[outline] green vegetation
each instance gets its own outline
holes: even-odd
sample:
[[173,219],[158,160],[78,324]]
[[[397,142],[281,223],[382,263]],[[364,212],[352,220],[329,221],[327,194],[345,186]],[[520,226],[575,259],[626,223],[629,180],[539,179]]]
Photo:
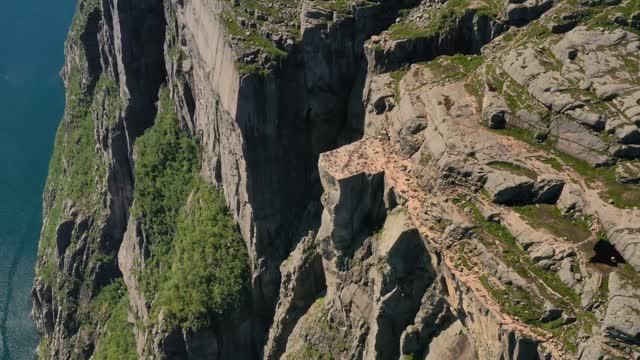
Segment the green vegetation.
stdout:
[[74,40],[79,39],[79,37],[86,25],[88,18],[89,14],[94,11],[99,10],[100,2],[99,0],[86,0],[81,2],[79,0],[77,4],[74,17],[71,25],[68,39],[73,41]]
[[[604,190],[599,195],[606,200],[613,200],[616,207],[623,208],[630,208],[637,207],[640,202],[640,190],[637,185],[631,184],[623,184],[616,181],[616,167],[598,167],[594,168],[585,161],[577,159],[556,150],[554,154],[592,184],[596,182],[600,182],[604,186]],[[616,166],[624,166],[624,163],[620,163]]]
[[95,150],[94,123],[90,110],[92,100],[84,92],[81,87],[80,73],[72,69],[67,80],[67,98],[65,118],[60,124],[57,134],[49,170],[47,189],[63,194],[76,203],[83,204],[90,208],[96,185],[102,179],[101,172],[97,170],[101,165]]
[[465,249],[466,251],[466,245],[467,245],[466,241],[462,241],[458,250],[458,254],[460,255],[460,261],[462,266],[470,271],[473,267],[468,259]]
[[613,200],[616,207],[623,208],[632,208],[640,206],[640,190],[637,185],[631,184],[623,184],[616,182],[610,182],[606,184],[607,189],[600,195],[608,199]]
[[[243,46],[248,48],[251,47],[256,47],[261,49],[268,53],[277,57],[286,56],[287,52],[278,48],[270,41],[261,36],[256,30],[250,30],[244,29],[238,24],[233,15],[229,14],[223,14],[222,18],[230,34],[236,36],[243,38]],[[249,31],[250,35],[246,35],[247,31]]]
[[99,218],[103,208],[101,201],[101,190],[105,184],[106,168],[96,149],[95,129],[92,108],[97,100],[92,100],[96,93],[101,90],[104,102],[120,101],[118,91],[113,91],[115,82],[103,76],[97,84],[93,94],[86,94],[81,80],[84,76],[77,67],[71,67],[66,82],[66,106],[65,115],[58,128],[54,144],[44,196],[47,206],[39,248],[39,275],[47,284],[53,284],[57,271],[54,255],[47,251],[53,251],[56,241],[58,225],[64,221],[63,201],[71,201],[76,209],[82,211],[84,215]]
[[640,288],[640,277],[635,269],[629,263],[624,263],[619,266],[618,272],[624,280],[634,288]]
[[499,15],[504,8],[504,3],[499,0],[483,0],[484,5],[478,10],[477,15],[495,17]]
[[[622,26],[613,22],[612,20],[614,14],[619,14],[628,19],[640,10],[640,0],[626,0],[615,6],[602,5],[587,8],[588,14],[582,22],[586,26],[591,29],[598,28],[602,28],[612,30],[623,28],[628,31],[639,33],[638,29],[630,26]],[[573,3],[578,0],[572,0]]]
[[440,56],[432,61],[424,63],[422,64],[426,66],[437,76],[443,79],[456,80],[465,79],[475,71],[479,67],[483,64],[483,58],[479,55],[472,55],[456,54],[451,56],[446,55]]
[[543,42],[552,35],[551,31],[540,21],[534,21],[519,30],[515,36],[515,39],[513,39],[512,43],[517,45],[532,44],[538,44]]
[[122,299],[126,297],[127,291],[124,283],[122,279],[118,279],[101,289],[99,293],[90,303],[82,315],[83,319],[82,321],[86,323],[92,323],[96,324],[100,323],[104,324],[109,318],[113,316],[114,310],[120,303]]
[[539,105],[534,98],[531,97],[526,90],[526,89],[514,81],[509,78],[504,84],[502,88],[502,94],[508,107],[514,112],[524,109],[533,112],[535,112],[540,109]]
[[302,358],[304,359],[317,360],[334,360],[333,356],[331,356],[331,354],[324,353],[319,349],[316,347],[305,342],[304,347],[304,348],[302,352]]
[[507,105],[514,113],[522,109],[525,109],[532,112],[542,111],[542,108],[534,98],[530,96],[526,89],[515,81],[510,76],[503,74],[498,74],[496,68],[491,64],[487,64],[485,68],[485,75],[487,84],[503,96]]
[[45,283],[50,285],[54,284],[56,278],[57,268],[55,261],[52,257],[47,257],[43,259],[39,259],[39,264],[37,274]]
[[502,11],[503,5],[499,0],[485,0],[480,8],[470,8],[471,0],[447,0],[443,5],[432,14],[425,27],[420,27],[415,24],[407,22],[399,22],[394,24],[389,28],[391,39],[397,40],[404,39],[426,38],[451,29],[457,26],[458,20],[469,11],[475,11],[478,16],[487,16],[496,17]]
[[150,257],[145,264],[145,269],[137,275],[148,299],[155,299],[152,304],[152,313],[156,318],[162,308],[165,312],[165,319],[186,328],[195,330],[216,321],[228,311],[241,304],[249,285],[249,262],[247,253],[232,216],[226,209],[223,199],[212,186],[204,183],[198,176],[200,149],[194,140],[179,127],[174,105],[167,90],[163,89],[160,95],[158,116],[155,125],[139,138],[135,145],[137,157],[135,172],[136,183],[134,216],[139,218],[150,242]]
[[[315,301],[301,320],[302,328],[302,337],[306,340],[303,348],[290,358],[298,359],[307,358],[318,360],[331,360],[340,358],[349,348],[345,335],[340,328],[333,323],[324,302],[325,298],[320,298]],[[308,342],[313,339],[320,339],[313,342]]]
[[238,68],[238,72],[241,74],[260,74],[266,76],[269,72],[265,70],[260,68],[256,63],[247,63],[241,62],[237,64]]
[[501,224],[496,222],[490,221],[485,219],[475,204],[470,201],[462,201],[458,200],[457,203],[459,207],[464,208],[468,208],[471,210],[471,214],[473,218],[488,234],[505,243],[513,246],[519,249],[517,243],[515,239],[509,231]]
[[[535,264],[529,259],[525,251],[520,248],[512,234],[501,224],[484,219],[478,208],[472,203],[468,201],[456,200],[456,204],[462,208],[469,208],[474,219],[486,234],[498,240],[498,245],[502,248],[499,252],[500,256],[504,262],[521,276],[535,285],[542,296],[553,303],[558,303],[563,308],[573,308],[580,323],[569,326],[557,327],[558,324],[550,323],[543,323],[539,321],[542,302],[527,292],[514,287],[504,288],[496,287],[485,277],[480,278],[483,285],[503,308],[506,312],[519,318],[529,324],[544,328],[555,334],[570,349],[574,349],[575,337],[580,326],[591,324],[592,320],[589,315],[581,310],[578,295],[558,278],[556,273],[546,270]],[[559,297],[552,293],[560,295]]]
[[221,317],[230,310],[237,308],[247,296],[250,286],[249,258],[244,243],[237,230],[234,219],[228,211],[222,198],[213,186],[201,181],[196,185],[188,204],[179,217],[176,235],[173,244],[171,271],[158,296],[156,309],[163,308],[167,317],[180,323],[183,328],[196,329],[205,326]]
[[529,169],[509,162],[497,161],[491,161],[488,165],[494,168],[499,170],[503,170],[514,174],[527,177],[534,180],[536,179],[538,175],[536,172]]
[[323,4],[328,10],[330,10],[343,14],[348,14],[351,12],[349,2],[348,0],[331,0],[333,1],[328,1]]
[[133,326],[127,321],[128,313],[128,298],[125,293],[116,304],[110,317],[106,324],[104,332],[98,342],[92,358],[96,360],[125,360],[129,359],[133,360],[137,359],[136,346],[133,330]]
[[[227,29],[230,35],[242,39],[240,44],[244,49],[258,48],[276,58],[287,56],[287,52],[275,46],[273,42],[265,38],[255,29],[245,29],[237,22],[234,14],[230,13],[222,13],[220,17]],[[270,70],[263,68],[256,63],[241,63],[238,69],[241,74],[255,74],[268,75]]]
[[554,170],[561,171],[563,170],[563,165],[554,157],[546,157],[540,160],[541,162],[551,166]]
[[508,314],[516,316],[521,320],[526,323],[540,326],[539,318],[543,315],[544,311],[542,307],[542,301],[538,298],[533,297],[531,293],[515,287],[501,288],[492,284],[487,277],[483,275],[479,279],[483,286]]
[[151,256],[145,265],[145,270],[141,276],[143,292],[150,298],[157,293],[160,283],[164,282],[163,275],[167,273],[171,266],[169,255],[175,232],[178,215],[195,183],[200,162],[198,145],[179,127],[174,105],[167,90],[162,89],[159,100],[159,108],[155,125],[137,140],[135,146],[137,160],[134,172],[136,184],[134,193],[135,203],[133,211],[134,216],[141,217],[143,228],[153,242],[150,249]]
[[92,106],[92,110],[102,112],[108,115],[105,120],[106,124],[111,127],[115,126],[119,119],[119,115],[125,105],[120,96],[118,84],[106,74],[102,74],[96,85],[94,92],[94,101]]
[[515,207],[513,209],[517,212],[534,228],[543,228],[549,230],[552,234],[561,238],[565,238],[569,241],[577,243],[585,240],[591,236],[591,232],[586,221],[579,220],[562,215],[559,209],[555,205],[539,204],[531,205]]
[[403,70],[399,70],[391,72],[390,75],[394,81],[394,98],[397,104],[400,100],[400,90],[399,86],[400,82],[408,72],[408,70],[402,69]]
[[389,29],[391,38],[395,40],[405,39],[424,38],[435,35],[441,32],[452,28],[456,25],[459,18],[467,11],[470,0],[448,0],[445,4],[434,13],[431,18],[426,27],[422,28],[407,22],[401,22],[393,24]]
[[[554,149],[554,139],[550,138],[542,142],[536,141],[535,135],[529,130],[517,128],[509,128],[493,131],[518,139],[538,148],[546,151],[553,155],[555,159],[550,158],[542,161],[549,164],[558,170],[562,169],[562,164],[570,166],[575,172],[584,177],[588,184],[592,184],[601,183],[604,189],[599,195],[606,200],[613,200],[615,206],[621,208],[630,208],[637,207],[640,202],[640,189],[637,185],[631,184],[623,184],[616,181],[616,167],[593,167],[585,161],[573,157],[565,153]],[[624,166],[624,162],[620,162],[617,166]]]

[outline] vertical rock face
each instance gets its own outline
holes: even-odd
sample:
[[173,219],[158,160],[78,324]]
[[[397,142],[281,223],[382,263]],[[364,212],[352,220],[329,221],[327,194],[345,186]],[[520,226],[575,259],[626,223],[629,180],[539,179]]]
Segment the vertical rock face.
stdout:
[[[33,292],[33,315],[42,337],[38,356],[48,359],[131,358],[160,359],[600,359],[638,357],[638,293],[637,190],[631,179],[637,178],[638,20],[627,2],[603,5],[600,14],[582,3],[557,2],[387,1],[80,0],[66,46],[66,62],[62,73],[67,89],[66,113],[59,129],[44,198],[44,220]],[[621,29],[610,29],[614,16]]]
[[44,197],[44,223],[36,279],[33,291],[34,301],[33,316],[46,341],[40,348],[42,357],[59,358],[89,357],[94,349],[96,339],[107,318],[97,311],[92,312],[90,305],[103,288],[121,276],[115,256],[125,231],[132,198],[133,182],[130,158],[132,142],[153,122],[156,95],[165,75],[163,56],[164,14],[161,1],[129,2],[81,1],[65,47],[66,61],[62,74],[67,87],[67,100],[65,116],[58,132],[49,179]]

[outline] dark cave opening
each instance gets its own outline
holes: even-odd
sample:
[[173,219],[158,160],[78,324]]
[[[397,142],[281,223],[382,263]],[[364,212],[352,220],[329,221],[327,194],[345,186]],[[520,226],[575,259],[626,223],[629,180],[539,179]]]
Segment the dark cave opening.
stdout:
[[602,240],[598,240],[594,246],[594,256],[591,256],[590,263],[603,264],[610,266],[615,267],[619,264],[623,264],[626,262],[622,256],[615,248],[610,242]]

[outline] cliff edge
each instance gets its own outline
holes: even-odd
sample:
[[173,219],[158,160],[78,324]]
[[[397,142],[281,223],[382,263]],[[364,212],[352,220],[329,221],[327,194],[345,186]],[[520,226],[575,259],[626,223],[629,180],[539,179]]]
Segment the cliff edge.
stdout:
[[640,11],[633,0],[422,1],[274,0],[80,0],[65,47],[66,111],[57,133],[44,199],[44,219],[33,291],[33,315],[42,338],[37,352],[41,359],[576,359],[640,359],[640,158]]

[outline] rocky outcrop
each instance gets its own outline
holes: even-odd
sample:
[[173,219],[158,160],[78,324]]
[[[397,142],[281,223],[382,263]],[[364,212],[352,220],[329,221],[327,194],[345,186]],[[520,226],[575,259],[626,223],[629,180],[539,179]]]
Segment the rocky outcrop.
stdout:
[[121,276],[115,257],[127,225],[133,190],[130,156],[133,142],[153,121],[158,90],[165,77],[163,56],[164,16],[161,1],[147,1],[133,6],[128,2],[88,2],[81,2],[65,48],[66,60],[62,73],[67,89],[67,100],[65,116],[59,131],[44,199],[45,224],[39,251],[38,273],[33,290],[34,304],[33,313],[37,326],[44,335],[41,358],[82,358],[90,356],[106,320],[90,310],[89,305],[103,289]]
[[619,275],[614,273],[609,276],[609,298],[610,302],[605,315],[603,325],[605,333],[607,336],[637,345],[640,341],[639,315],[640,305],[638,290],[635,285],[624,279]]
[[640,242],[636,219],[637,214],[635,210],[624,210],[618,209],[612,206],[601,204],[601,206],[596,210],[606,232],[609,240],[631,265],[638,271],[640,271]]
[[[576,359],[635,358],[640,351],[637,311],[639,258],[638,219],[639,95],[637,17],[626,2],[604,2],[596,13],[585,4],[560,1],[377,1],[81,0],[66,46],[67,110],[57,138],[44,200],[44,221],[33,293],[34,317],[41,333],[40,357],[48,359],[100,359],[116,342],[120,358],[301,359]],[[223,201],[198,199],[199,185],[218,190]],[[212,285],[226,282],[238,286],[232,295]],[[180,283],[201,284],[206,294],[179,287]],[[200,218],[189,209],[201,204],[211,205]],[[246,260],[223,267],[245,249]],[[245,248],[230,247],[234,235]],[[199,268],[184,267],[190,258]]]

